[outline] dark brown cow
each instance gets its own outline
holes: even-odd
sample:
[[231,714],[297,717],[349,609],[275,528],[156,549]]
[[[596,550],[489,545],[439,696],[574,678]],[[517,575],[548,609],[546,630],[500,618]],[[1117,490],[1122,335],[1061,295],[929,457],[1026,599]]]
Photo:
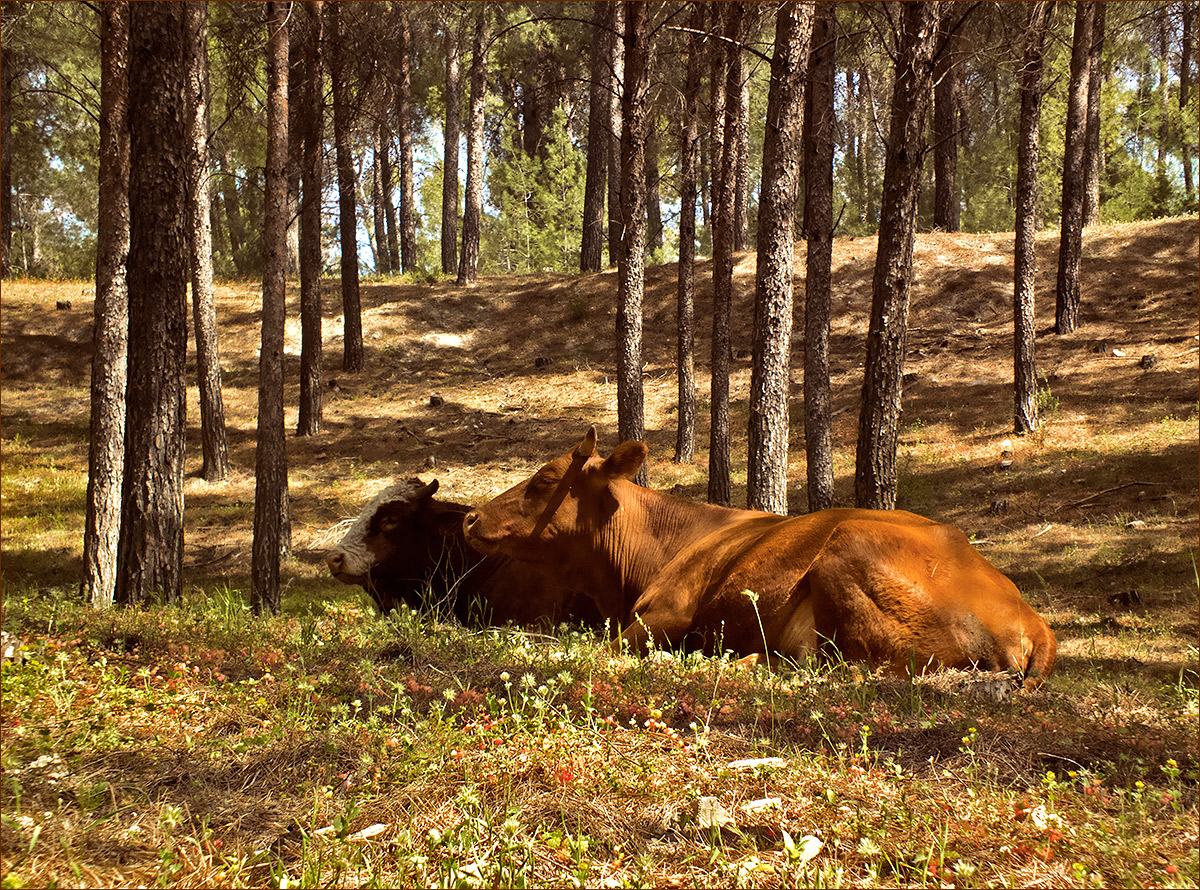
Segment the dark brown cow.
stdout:
[[433,499],[439,483],[435,480],[427,485],[415,478],[387,487],[368,503],[338,545],[326,554],[326,562],[335,578],[345,583],[361,585],[385,614],[404,602],[415,609],[434,607],[450,610],[464,624],[554,625],[565,620],[598,624],[596,607],[587,597],[575,595],[530,566],[498,554],[486,557],[464,544],[463,519],[470,507]]
[[553,571],[565,585],[592,593],[603,616],[623,622],[623,639],[640,651],[648,644],[726,649],[742,654],[777,653],[798,660],[836,648],[843,657],[906,674],[942,667],[1018,671],[1035,687],[1053,670],[1057,645],[1051,629],[1022,599],[1016,587],[977,552],[959,530],[907,512],[834,509],[792,518],[689,502],[634,485],[631,481],[648,453],[644,443],[624,442],[605,460],[595,455],[595,427],[573,451],[549,463],[527,480],[466,515],[467,541],[484,552],[501,552]]

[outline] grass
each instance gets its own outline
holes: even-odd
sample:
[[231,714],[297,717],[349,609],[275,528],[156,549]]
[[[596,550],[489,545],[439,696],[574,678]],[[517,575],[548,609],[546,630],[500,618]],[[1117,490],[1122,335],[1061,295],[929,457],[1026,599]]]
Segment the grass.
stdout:
[[[605,275],[484,280],[474,289],[388,278],[362,288],[368,371],[342,373],[335,298],[326,321],[326,380],[337,378],[320,437],[289,440],[294,557],[284,565],[283,615],[258,619],[246,608],[254,479],[256,288],[233,283],[217,288],[233,473],[221,484],[186,477],[185,593],[178,606],[96,612],[77,602],[85,492],[90,283],[5,282],[2,350],[3,629],[20,643],[22,659],[0,667],[3,727],[0,862],[3,886],[1060,886],[1197,886],[1198,661],[1196,228],[1194,218],[1088,230],[1084,327],[1079,336],[1039,338],[1044,427],[1029,437],[1010,434],[1010,322],[982,296],[1008,287],[996,235],[918,237],[904,419],[900,439],[900,505],[960,526],[1050,622],[1060,641],[1059,669],[1040,693],[1009,690],[1004,679],[958,672],[910,681],[868,675],[856,664],[796,665],[773,673],[699,655],[614,656],[587,633],[470,632],[427,616],[374,617],[363,594],[330,580],[320,554],[369,495],[398,476],[438,476],[445,498],[478,503],[569,447],[592,421],[614,430],[611,281]],[[674,465],[673,267],[647,272],[646,404],[652,485],[703,500],[707,485],[703,408],[696,461]],[[857,283],[869,281],[871,250],[842,238],[835,243],[835,318],[831,351],[836,501],[850,504],[865,315]],[[736,360],[731,383],[735,504],[743,495],[748,362]],[[744,254],[735,273],[735,343],[747,344],[754,259]],[[791,510],[806,509],[802,410],[792,406]],[[195,389],[189,393],[188,474],[199,468]],[[1130,293],[1155,297],[1129,335]],[[962,327],[952,308],[963,301],[991,320]],[[938,271],[947,265],[973,270],[967,291]],[[1041,269],[1053,269],[1053,233],[1040,240]],[[1100,338],[1122,347],[1130,361],[1092,350]],[[1013,466],[999,468],[1002,440],[1013,441]],[[1135,366],[1149,352],[1161,360],[1151,372]],[[448,345],[481,329],[470,350]],[[1052,323],[1053,306],[1042,306],[1038,330]]]
[[[222,590],[170,608],[99,612],[48,595],[8,598],[4,623],[24,640],[23,664],[5,664],[4,857],[6,886],[105,885],[447,886],[838,885],[972,886],[1196,884],[1196,700],[1195,671],[1151,682],[1097,684],[1095,670],[1068,666],[1047,693],[988,697],[986,679],[964,673],[907,681],[867,676],[854,664],[767,672],[724,659],[661,653],[650,659],[612,658],[591,636],[567,629],[552,637],[501,630],[473,633],[405,612],[385,622],[344,601],[275,619],[252,617],[240,591]],[[696,802],[714,797],[733,818],[717,831],[696,825]],[[1125,645],[1151,644],[1162,628],[1134,626]],[[758,768],[738,761],[776,757]]]

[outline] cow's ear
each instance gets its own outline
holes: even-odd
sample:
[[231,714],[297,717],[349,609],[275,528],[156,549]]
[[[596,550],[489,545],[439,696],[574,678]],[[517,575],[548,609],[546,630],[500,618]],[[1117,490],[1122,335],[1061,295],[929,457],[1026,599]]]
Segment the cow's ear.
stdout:
[[[429,483],[421,488],[416,495],[414,500],[419,501],[425,501],[431,498],[438,490],[439,486],[439,482],[436,478]],[[414,480],[419,483],[419,479]]]
[[597,434],[595,426],[592,425],[581,442],[577,445],[573,452],[573,457],[579,459],[587,459],[594,453],[597,442]]
[[643,442],[626,442],[619,444],[603,463],[602,468],[605,474],[611,479],[621,478],[626,479],[631,479],[637,474],[648,454],[648,448]]

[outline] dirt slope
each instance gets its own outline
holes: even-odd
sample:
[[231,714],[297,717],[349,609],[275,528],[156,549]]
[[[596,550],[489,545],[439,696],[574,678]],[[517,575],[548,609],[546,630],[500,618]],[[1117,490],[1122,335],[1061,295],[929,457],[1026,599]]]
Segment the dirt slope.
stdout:
[[[1015,443],[1015,465],[999,469],[1001,444],[1011,430],[1011,233],[917,236],[901,437],[899,505],[957,524],[983,541],[989,556],[1021,583],[1088,609],[1132,588],[1165,597],[1194,586],[1197,502],[1197,220],[1190,218],[1091,228],[1084,237],[1082,327],[1069,337],[1051,335],[1057,232],[1039,238],[1038,364],[1048,388],[1044,431]],[[439,476],[445,496],[470,502],[495,494],[575,442],[591,422],[600,428],[602,450],[615,445],[614,322],[616,273],[486,278],[470,289],[447,283],[365,282],[362,292],[366,371],[342,373],[337,281],[326,282],[325,429],[317,438],[289,440],[297,584],[323,597],[339,593],[320,571],[319,552],[371,491],[398,475]],[[73,475],[86,468],[87,389],[90,355],[91,284],[15,282],[4,285],[2,354],[4,438],[16,461],[35,459],[12,449],[14,435]],[[225,398],[235,471],[230,481],[214,485],[188,478],[188,556],[199,584],[218,577],[238,586],[248,577],[257,363],[259,286],[234,283],[217,288]],[[697,267],[701,453],[692,465],[672,465],[677,395],[674,371],[675,265],[655,267],[648,272],[645,321],[646,405],[651,484],[700,499],[706,483],[708,314],[712,265]],[[850,504],[859,394],[875,243],[871,237],[835,241],[831,354],[838,498]],[[743,498],[754,254],[739,254],[735,273],[733,406],[735,503]],[[793,347],[792,510],[805,511],[801,341]],[[81,502],[43,543],[58,549],[65,578],[78,568]],[[299,356],[298,290],[289,289],[287,423],[295,426]],[[195,388],[189,402],[189,474],[200,467]],[[6,485],[6,513],[38,512]],[[797,278],[797,331],[803,328],[803,281]],[[8,568],[21,573],[20,556]]]

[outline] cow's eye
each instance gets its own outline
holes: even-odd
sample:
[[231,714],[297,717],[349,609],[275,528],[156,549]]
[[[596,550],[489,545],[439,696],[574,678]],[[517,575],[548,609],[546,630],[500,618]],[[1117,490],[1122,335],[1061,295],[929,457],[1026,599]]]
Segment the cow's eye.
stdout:
[[531,480],[530,487],[536,491],[544,491],[553,488],[557,483],[557,479],[548,475],[538,475]]

